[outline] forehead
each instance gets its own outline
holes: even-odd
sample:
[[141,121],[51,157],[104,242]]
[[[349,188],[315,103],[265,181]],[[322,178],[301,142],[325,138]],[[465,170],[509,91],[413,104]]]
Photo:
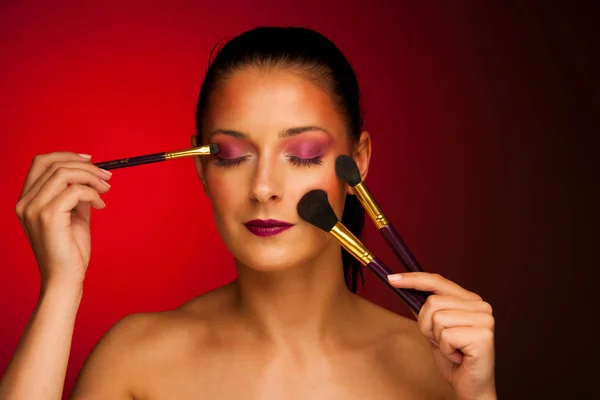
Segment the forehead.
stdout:
[[246,68],[232,74],[211,94],[203,123],[203,132],[209,132],[215,129],[224,129],[239,130],[252,136],[278,133],[293,126],[319,126],[336,136],[345,134],[345,124],[330,95],[316,83],[299,73],[289,69],[275,68],[267,70],[255,68]]

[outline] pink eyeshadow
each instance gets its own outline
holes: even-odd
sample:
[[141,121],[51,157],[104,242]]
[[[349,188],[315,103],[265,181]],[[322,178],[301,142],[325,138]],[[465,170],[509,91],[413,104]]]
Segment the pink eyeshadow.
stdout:
[[293,156],[306,159],[313,158],[323,155],[324,151],[324,146],[320,145],[317,145],[309,143],[304,143],[297,146],[293,146],[288,150]]
[[238,143],[233,143],[227,140],[216,140],[213,142],[219,146],[219,151],[216,155],[217,157],[225,159],[233,159],[241,157],[245,155],[249,151],[244,146]]
[[317,139],[303,138],[299,138],[295,140],[289,142],[291,143],[286,147],[286,152],[290,153],[293,156],[300,158],[308,159],[313,158],[324,155],[328,151],[331,146],[333,141],[330,139]]

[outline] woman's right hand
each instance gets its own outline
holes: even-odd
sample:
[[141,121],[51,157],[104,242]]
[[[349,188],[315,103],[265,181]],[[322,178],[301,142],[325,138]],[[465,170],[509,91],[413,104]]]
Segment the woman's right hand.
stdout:
[[102,209],[106,206],[99,194],[108,192],[110,186],[106,181],[110,179],[111,173],[103,170],[92,164],[89,156],[68,152],[55,152],[35,156],[28,173],[20,196],[15,209],[27,236],[39,267],[42,281],[42,287],[52,284],[82,285],[89,262],[91,252],[90,219],[91,207]]

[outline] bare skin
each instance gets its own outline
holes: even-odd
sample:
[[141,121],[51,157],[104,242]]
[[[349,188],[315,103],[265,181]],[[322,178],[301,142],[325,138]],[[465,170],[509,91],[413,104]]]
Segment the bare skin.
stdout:
[[451,387],[440,374],[431,355],[430,344],[421,334],[415,321],[394,314],[348,292],[347,310],[340,310],[328,331],[315,343],[295,338],[269,338],[255,331],[240,311],[238,288],[235,282],[191,301],[175,311],[159,314],[133,315],[123,320],[101,342],[90,357],[81,375],[74,395],[75,399],[113,398],[118,399],[336,399],[451,399],[455,398]]
[[[76,399],[391,399],[494,399],[493,350],[493,319],[490,306],[477,295],[433,274],[409,275],[392,285],[434,292],[414,321],[390,312],[351,293],[344,283],[340,246],[331,236],[301,221],[294,207],[305,192],[318,187],[327,191],[332,207],[340,217],[349,189],[336,178],[333,167],[337,154],[351,154],[365,180],[371,153],[370,135],[363,131],[357,144],[349,141],[344,122],[328,93],[296,71],[279,70],[259,71],[250,69],[234,73],[214,94],[204,122],[202,142],[219,143],[221,157],[243,160],[224,167],[222,159],[195,159],[198,175],[211,202],[218,231],[236,260],[238,280],[192,300],[173,311],[129,316],[118,322],[98,343],[82,370],[72,397]],[[0,399],[61,399],[74,323],[83,293],[83,283],[90,257],[90,207],[101,211],[105,206],[99,195],[108,192],[111,175],[94,166],[87,157],[65,152],[37,156],[31,166],[15,210],[30,241],[40,271],[42,284],[39,301],[0,385]],[[294,225],[289,229],[272,237],[259,237],[244,226],[246,221],[256,219],[279,219]],[[311,152],[319,149],[320,162],[300,167],[291,157]],[[297,132],[286,136],[291,127]]]

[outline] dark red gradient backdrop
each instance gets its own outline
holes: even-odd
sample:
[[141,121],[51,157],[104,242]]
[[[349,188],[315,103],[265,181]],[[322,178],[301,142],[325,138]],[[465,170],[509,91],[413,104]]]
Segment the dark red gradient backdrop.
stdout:
[[[516,8],[504,4],[468,7],[398,5],[396,1],[370,1],[361,7],[344,2],[309,1],[283,5],[278,1],[158,2],[87,2],[3,1],[0,5],[0,134],[2,189],[0,200],[0,372],[5,369],[38,297],[39,279],[35,261],[13,210],[32,156],[39,153],[61,150],[91,153],[96,161],[188,147],[193,130],[196,100],[212,47],[219,41],[258,25],[307,26],[322,32],[336,42],[355,67],[363,93],[366,126],[373,138],[373,160],[367,184],[426,270],[440,273],[482,296],[494,305],[497,322],[497,370],[500,398],[568,398],[588,385],[581,365],[593,334],[580,332],[584,279],[576,268],[574,214],[577,210],[573,155],[577,145],[575,122],[593,108],[580,100],[597,94],[598,84],[589,54],[591,10],[538,9],[521,4]],[[233,263],[215,229],[208,199],[204,196],[190,158],[114,172],[106,209],[93,215],[93,253],[74,338],[66,386],[69,394],[84,360],[98,339],[120,318],[130,313],[169,309],[235,278]],[[367,272],[366,298],[408,316],[408,309]],[[369,222],[365,242],[383,259],[402,270]]]

